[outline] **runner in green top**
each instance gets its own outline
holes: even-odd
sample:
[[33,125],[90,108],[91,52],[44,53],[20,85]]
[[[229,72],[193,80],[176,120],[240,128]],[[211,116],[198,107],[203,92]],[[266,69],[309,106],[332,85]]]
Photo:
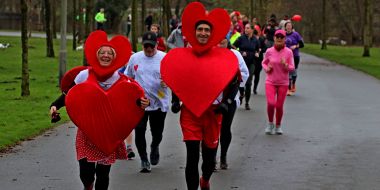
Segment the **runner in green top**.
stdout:
[[104,32],[104,23],[108,20],[105,18],[104,9],[105,8],[100,8],[100,11],[96,14],[95,19],[95,20],[97,24],[97,30],[103,30]]

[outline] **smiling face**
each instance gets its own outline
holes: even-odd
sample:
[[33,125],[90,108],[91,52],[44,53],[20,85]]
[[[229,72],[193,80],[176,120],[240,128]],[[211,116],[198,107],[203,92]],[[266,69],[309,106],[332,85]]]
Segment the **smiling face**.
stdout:
[[245,25],[245,34],[251,36],[253,34],[253,30],[250,24],[249,23]]
[[110,66],[113,61],[114,60],[116,55],[115,56],[115,51],[109,46],[103,46],[98,50],[97,55],[97,57],[99,62],[101,66],[106,67]]
[[278,34],[279,35],[275,35],[274,39],[275,45],[281,47],[285,45],[286,37],[282,35]]
[[210,37],[211,33],[211,29],[210,25],[206,24],[199,24],[196,28],[196,38],[199,43],[203,45],[207,43]]

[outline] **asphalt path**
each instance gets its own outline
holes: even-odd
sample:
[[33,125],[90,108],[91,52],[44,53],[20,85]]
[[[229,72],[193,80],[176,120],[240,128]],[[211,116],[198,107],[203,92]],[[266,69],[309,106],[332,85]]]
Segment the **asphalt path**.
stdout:
[[[270,136],[263,134],[266,121],[266,107],[263,82],[265,77],[263,73],[258,95],[253,95],[251,100],[252,110],[246,111],[243,106],[238,109],[233,124],[233,137],[228,156],[229,170],[220,170],[213,174],[211,181],[211,189],[216,190],[264,190],[279,189],[283,190],[344,189],[380,189],[380,125],[380,81],[363,73],[302,53],[296,96],[287,97],[285,105],[285,114],[283,120],[284,136]],[[58,189],[67,190],[83,188],[79,179],[78,164],[76,160],[74,143],[76,127],[69,123],[51,130],[32,140],[21,143],[9,153],[0,155],[0,189],[15,190],[23,190],[27,189],[38,190]],[[153,166],[150,174],[139,173],[140,160],[118,161],[112,166],[109,189],[116,190],[185,190],[186,186],[184,174],[185,160],[185,149],[178,121],[180,115],[169,113],[167,117],[163,141],[160,148],[161,160],[158,166]],[[148,144],[150,132],[147,131]]]

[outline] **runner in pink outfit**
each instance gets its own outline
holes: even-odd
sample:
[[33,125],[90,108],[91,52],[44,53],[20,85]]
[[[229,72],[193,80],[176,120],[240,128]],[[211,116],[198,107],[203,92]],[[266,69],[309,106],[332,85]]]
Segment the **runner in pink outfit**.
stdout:
[[[267,111],[269,123],[264,132],[269,135],[274,134],[280,135],[284,132],[281,127],[281,122],[283,114],[283,107],[285,100],[288,86],[289,82],[289,71],[294,70],[294,62],[292,50],[286,47],[285,46],[286,36],[286,32],[283,30],[277,30],[274,37],[275,45],[267,50],[262,63],[263,68],[266,73],[266,87],[267,107]],[[276,114],[276,127],[273,121],[275,112]]]

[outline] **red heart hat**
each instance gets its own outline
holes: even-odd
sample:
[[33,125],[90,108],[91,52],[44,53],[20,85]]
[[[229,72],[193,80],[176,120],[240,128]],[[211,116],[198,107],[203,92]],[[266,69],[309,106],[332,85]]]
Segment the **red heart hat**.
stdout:
[[[207,13],[206,10],[202,4],[198,2],[194,2],[187,5],[184,11],[182,18],[182,31],[187,40],[191,45],[194,51],[200,54],[208,50],[212,47],[216,45],[223,39],[224,39],[229,30],[231,22],[228,13],[224,9],[218,8],[212,10],[211,12]],[[198,42],[195,35],[195,24],[200,21],[207,21],[212,25],[212,29],[210,37],[207,44],[203,45]]]
[[[125,65],[128,61],[131,55],[132,49],[129,40],[125,36],[119,35],[115,36],[108,42],[107,34],[103,31],[99,30],[91,33],[87,39],[85,45],[84,49],[86,58],[88,63],[92,66],[94,72],[98,79],[104,79],[108,77],[114,73],[118,69]],[[97,58],[97,52],[101,46],[109,46],[113,48],[116,52],[116,56],[112,64],[107,67],[101,66]]]

